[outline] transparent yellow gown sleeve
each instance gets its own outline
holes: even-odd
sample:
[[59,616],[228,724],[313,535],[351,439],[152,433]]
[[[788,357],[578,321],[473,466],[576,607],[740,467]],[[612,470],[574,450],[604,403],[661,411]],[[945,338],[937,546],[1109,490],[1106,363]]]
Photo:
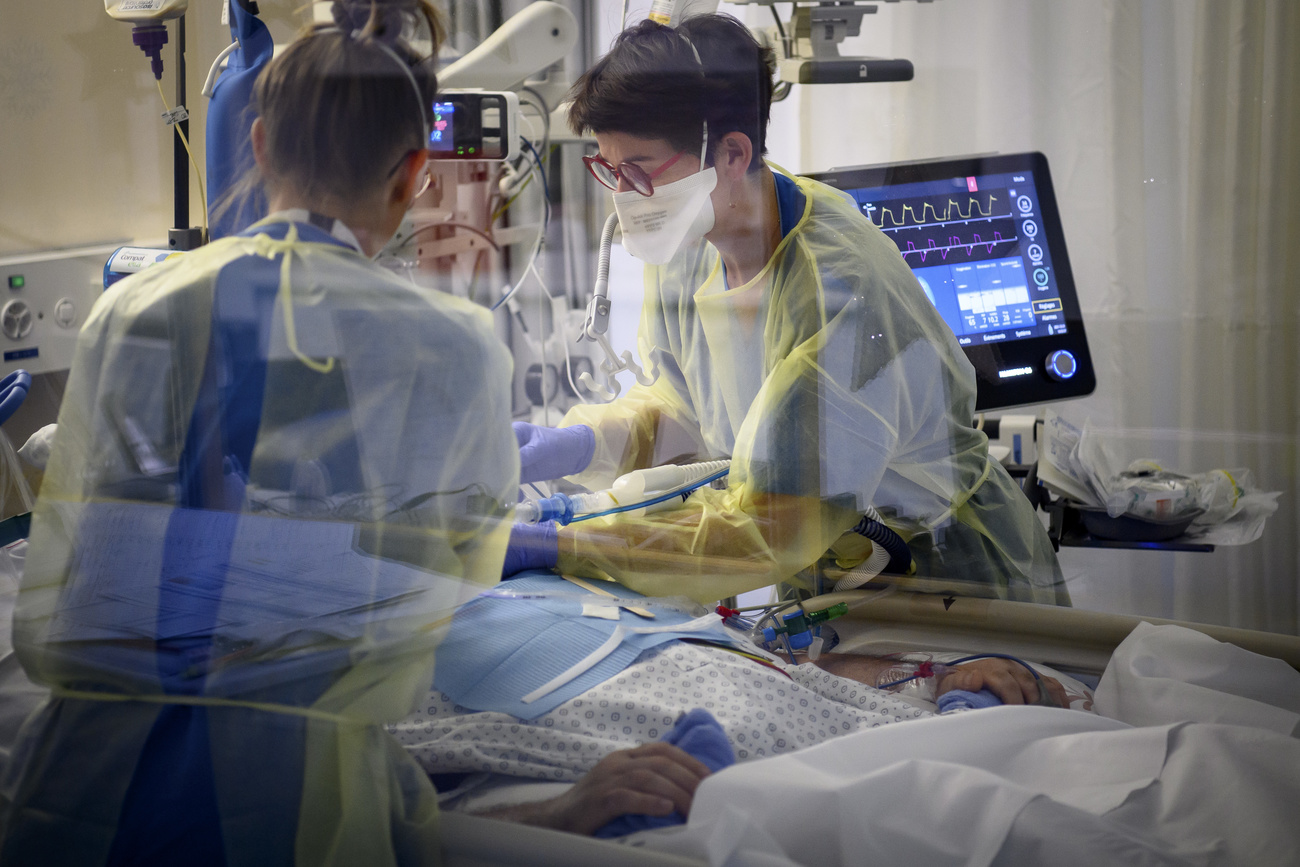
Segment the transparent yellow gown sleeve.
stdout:
[[642,356],[659,362],[661,378],[609,404],[574,407],[562,422],[591,424],[597,440],[592,466],[572,480],[595,490],[633,467],[726,457],[732,460],[727,490],[700,490],[676,510],[639,517],[613,516],[570,525],[560,531],[559,569],[572,574],[612,578],[649,595],[683,594],[705,602],[788,579],[810,566],[873,505],[910,541],[920,575],[973,581],[1007,599],[1068,603],[1051,543],[1026,499],[1001,467],[987,460],[987,437],[971,428],[975,395],[974,373],[952,333],[927,299],[896,249],[842,194],[815,182],[797,179],[806,207],[763,271],[746,285],[727,289],[716,250],[706,242],[683,252],[668,266],[648,267],[639,339]]
[[122,281],[99,301],[82,333],[60,414],[57,437],[34,515],[27,566],[15,616],[15,646],[29,677],[52,688],[52,699],[28,723],[6,778],[0,862],[93,865],[112,859],[144,864],[189,849],[194,863],[350,865],[430,864],[439,862],[435,796],[428,779],[384,730],[428,693],[439,632],[457,605],[498,579],[510,529],[504,508],[517,490],[518,452],[509,424],[510,359],[480,308],[398,280],[312,226],[273,221]]

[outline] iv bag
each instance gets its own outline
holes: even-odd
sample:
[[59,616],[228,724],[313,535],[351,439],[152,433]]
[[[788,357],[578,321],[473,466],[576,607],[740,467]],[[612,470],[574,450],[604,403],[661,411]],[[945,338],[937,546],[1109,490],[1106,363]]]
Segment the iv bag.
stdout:
[[189,0],[105,0],[105,9],[110,16],[120,21],[135,22],[164,20],[181,17],[186,13]]

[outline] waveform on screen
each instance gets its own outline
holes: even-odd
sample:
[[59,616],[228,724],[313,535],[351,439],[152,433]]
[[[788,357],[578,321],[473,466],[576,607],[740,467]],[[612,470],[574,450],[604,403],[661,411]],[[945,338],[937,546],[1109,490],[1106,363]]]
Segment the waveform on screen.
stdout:
[[1018,241],[1018,237],[1003,238],[1000,232],[994,231],[992,240],[984,240],[978,232],[973,235],[973,240],[968,242],[964,241],[958,236],[951,236],[947,245],[937,244],[934,239],[930,239],[925,247],[918,247],[911,241],[907,241],[907,248],[901,251],[904,258],[913,255],[919,255],[922,262],[926,261],[927,256],[938,252],[943,260],[947,259],[949,252],[953,250],[964,249],[967,256],[971,255],[976,247],[983,246],[986,253],[991,254],[996,245]]
[[957,220],[967,220],[993,217],[993,203],[997,200],[997,196],[989,196],[986,206],[981,204],[979,199],[971,197],[966,204],[966,211],[962,211],[961,203],[951,198],[944,204],[942,212],[931,202],[924,202],[918,210],[911,204],[903,203],[896,214],[894,208],[881,206],[878,210],[879,215],[878,228],[885,229],[897,227],[926,225],[950,222]]

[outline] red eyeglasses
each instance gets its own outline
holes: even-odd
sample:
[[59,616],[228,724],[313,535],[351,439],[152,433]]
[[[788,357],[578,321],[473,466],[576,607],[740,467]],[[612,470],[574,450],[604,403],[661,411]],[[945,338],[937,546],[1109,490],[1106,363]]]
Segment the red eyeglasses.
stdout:
[[624,162],[615,167],[598,154],[583,157],[583,161],[594,178],[604,186],[614,191],[618,190],[620,179],[625,180],[633,190],[644,196],[650,196],[653,192],[653,179],[659,176],[678,161],[687,152],[683,150],[679,152],[653,171],[648,173],[642,168],[634,163]]

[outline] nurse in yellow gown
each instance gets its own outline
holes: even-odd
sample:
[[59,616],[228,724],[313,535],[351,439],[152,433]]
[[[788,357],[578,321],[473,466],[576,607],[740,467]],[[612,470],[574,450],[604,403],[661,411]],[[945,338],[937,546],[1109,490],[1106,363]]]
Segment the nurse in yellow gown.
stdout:
[[[872,505],[910,545],[917,575],[974,582],[976,591],[1015,600],[1069,604],[1060,570],[1045,530],[1015,482],[988,456],[986,436],[971,427],[976,392],[973,368],[893,245],[840,192],[814,181],[791,177],[761,159],[771,93],[771,58],[737,21],[723,16],[700,16],[671,29],[647,22],[622,33],[613,49],[575,84],[570,117],[575,130],[594,132],[600,153],[587,161],[596,178],[613,189],[626,249],[647,263],[638,345],[644,361],[658,366],[658,379],[604,405],[575,406],[555,432],[529,430],[535,459],[553,442],[550,466],[562,466],[569,480],[600,490],[625,471],[670,462],[731,458],[726,490],[698,489],[680,508],[633,518],[615,515],[558,528],[553,543],[542,533],[516,531],[511,551],[554,547],[554,565],[567,574],[612,578],[643,593],[713,600],[777,582],[807,580],[820,565],[860,561],[865,544],[850,531]],[[545,555],[528,563],[552,566]]]
[[14,618],[15,648],[30,679],[51,689],[51,698],[27,721],[0,786],[0,863],[56,865],[407,865],[440,863],[435,794],[426,775],[384,729],[428,695],[439,634],[457,605],[498,579],[508,534],[507,507],[517,491],[517,447],[508,430],[510,359],[482,308],[398,278],[371,261],[402,220],[425,176],[429,106],[436,92],[433,59],[412,49],[402,33],[441,35],[432,7],[418,0],[335,2],[333,25],[315,27],[273,60],[258,79],[252,141],[273,214],[241,232],[121,281],[99,300],[80,335],[51,456],[34,513],[27,564]]

